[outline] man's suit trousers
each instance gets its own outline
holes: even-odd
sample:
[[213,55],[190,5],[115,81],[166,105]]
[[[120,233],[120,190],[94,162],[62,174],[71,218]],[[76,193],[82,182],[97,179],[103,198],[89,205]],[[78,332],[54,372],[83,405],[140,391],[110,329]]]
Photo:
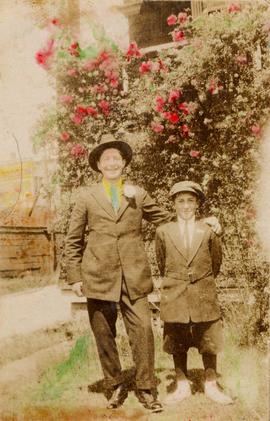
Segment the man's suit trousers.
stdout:
[[[130,300],[124,279],[119,304],[129,341],[136,370],[136,385],[138,389],[149,389],[155,387],[154,370],[154,340],[151,322],[151,314],[146,296],[133,301]],[[88,298],[87,302],[90,324],[95,337],[99,356],[106,383],[108,387],[113,387],[123,382],[121,365],[115,339],[116,333],[117,308],[115,302],[99,300]]]

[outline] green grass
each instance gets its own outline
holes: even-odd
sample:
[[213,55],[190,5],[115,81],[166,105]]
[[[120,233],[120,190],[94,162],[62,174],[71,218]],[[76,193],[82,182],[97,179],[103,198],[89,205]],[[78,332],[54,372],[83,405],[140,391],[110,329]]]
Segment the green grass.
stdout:
[[[223,407],[208,400],[203,394],[201,384],[203,377],[201,357],[195,349],[190,349],[188,364],[190,378],[194,383],[193,388],[196,393],[189,399],[181,403],[178,407],[168,408],[161,414],[152,415],[147,413],[138,402],[132,390],[123,407],[118,410],[110,412],[106,410],[106,400],[103,393],[102,375],[95,344],[92,335],[87,332],[79,337],[73,344],[67,357],[43,371],[40,377],[29,386],[20,387],[20,394],[18,387],[9,406],[9,412],[20,415],[24,421],[71,420],[81,421],[92,420],[107,420],[178,421],[268,421],[267,355],[254,348],[241,348],[236,345],[230,331],[226,331],[226,343],[224,351],[219,357],[219,381],[226,391],[236,399],[233,406]],[[173,379],[173,366],[171,357],[162,351],[162,334],[156,328],[155,332],[156,354],[156,371],[160,400],[164,398]],[[123,367],[126,371],[127,382],[132,378],[134,372],[130,370],[132,363],[128,342],[126,335],[118,335],[117,340]],[[118,323],[118,331],[123,332],[123,327],[121,319]],[[4,421],[9,420],[3,415],[0,419]]]

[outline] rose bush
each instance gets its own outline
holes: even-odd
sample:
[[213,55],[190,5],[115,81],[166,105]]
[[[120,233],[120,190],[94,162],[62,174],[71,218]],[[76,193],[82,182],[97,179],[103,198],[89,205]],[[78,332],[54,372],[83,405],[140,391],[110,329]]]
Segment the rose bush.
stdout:
[[[94,45],[83,48],[56,24],[57,34],[36,56],[37,62],[57,78],[58,92],[57,110],[41,122],[36,138],[43,145],[50,141],[58,146],[59,167],[56,179],[63,190],[76,188],[96,178],[87,165],[87,153],[98,141],[103,132],[113,132],[119,134],[136,132],[134,145],[135,157],[127,171],[130,180],[143,185],[158,201],[170,210],[172,206],[167,198],[168,190],[174,182],[188,178],[200,183],[208,196],[208,200],[201,212],[218,216],[224,228],[224,260],[221,281],[225,287],[238,286],[244,294],[243,306],[245,317],[238,316],[239,337],[242,342],[250,342],[259,336],[265,337],[268,326],[267,314],[269,293],[267,288],[269,273],[255,230],[254,193],[257,189],[261,135],[270,110],[270,99],[269,8],[265,3],[257,2],[242,8],[236,3],[221,12],[202,16],[193,21],[186,11],[167,18],[168,28],[175,43],[173,48],[143,55],[133,41],[126,52],[122,52],[100,32]],[[146,238],[150,241],[153,233],[147,229]]]

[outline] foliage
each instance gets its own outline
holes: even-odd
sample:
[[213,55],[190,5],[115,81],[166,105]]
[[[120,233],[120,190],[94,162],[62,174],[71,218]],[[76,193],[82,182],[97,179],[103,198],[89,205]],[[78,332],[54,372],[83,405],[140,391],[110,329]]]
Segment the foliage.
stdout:
[[[255,2],[242,8],[235,4],[220,12],[209,15],[203,15],[193,21],[187,13],[169,16],[167,21],[175,44],[173,48],[142,56],[134,41],[130,45],[128,51],[124,53],[108,40],[104,32],[94,27],[93,34],[96,42],[84,47],[56,22],[55,35],[36,56],[37,62],[57,78],[58,90],[57,118],[49,118],[39,129],[39,143],[45,143],[53,137],[58,149],[59,167],[56,180],[63,189],[72,189],[94,180],[96,175],[90,172],[87,162],[87,152],[97,143],[102,133],[113,132],[117,136],[129,135],[135,131],[133,136],[135,157],[128,171],[129,178],[142,185],[161,203],[170,209],[172,205],[167,198],[168,190],[174,182],[188,178],[200,183],[208,196],[208,200],[202,212],[218,216],[224,228],[224,262],[221,280],[228,286],[230,282],[244,288],[251,300],[255,300],[258,312],[247,312],[250,316],[241,330],[241,334],[249,333],[248,341],[267,331],[268,292],[267,287],[269,272],[255,232],[255,213],[253,201],[258,181],[258,162],[262,131],[270,110],[269,90],[270,86],[269,22],[270,12],[266,2]],[[151,239],[151,233],[147,232],[147,238]]]

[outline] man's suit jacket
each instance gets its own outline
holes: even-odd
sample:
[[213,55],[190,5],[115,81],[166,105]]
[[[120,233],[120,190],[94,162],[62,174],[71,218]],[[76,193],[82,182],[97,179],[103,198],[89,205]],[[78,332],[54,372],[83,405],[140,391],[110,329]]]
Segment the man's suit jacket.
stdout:
[[218,274],[220,268],[222,256],[221,251],[221,244],[220,240],[206,224],[200,221],[196,221],[191,247],[188,255],[181,236],[179,226],[177,222],[170,222],[158,228],[156,234],[156,252],[158,265],[162,276],[164,276],[161,288],[161,318],[167,322],[188,323],[190,320],[194,322],[203,322],[218,319],[220,314],[214,277]]
[[[67,279],[70,284],[81,281],[83,282],[83,290],[86,297],[103,300],[114,301],[119,301],[121,292],[121,286],[124,277],[131,300],[142,297],[151,292],[153,287],[150,268],[145,250],[141,231],[143,218],[158,225],[171,219],[171,215],[167,212],[160,209],[143,188],[135,186],[136,195],[131,198],[126,198],[123,194],[119,211],[116,215],[105,193],[102,183],[81,189],[72,213],[69,230],[66,239],[66,246],[65,250],[67,269]],[[85,250],[83,252],[83,242],[86,225],[88,225],[89,233]]]

